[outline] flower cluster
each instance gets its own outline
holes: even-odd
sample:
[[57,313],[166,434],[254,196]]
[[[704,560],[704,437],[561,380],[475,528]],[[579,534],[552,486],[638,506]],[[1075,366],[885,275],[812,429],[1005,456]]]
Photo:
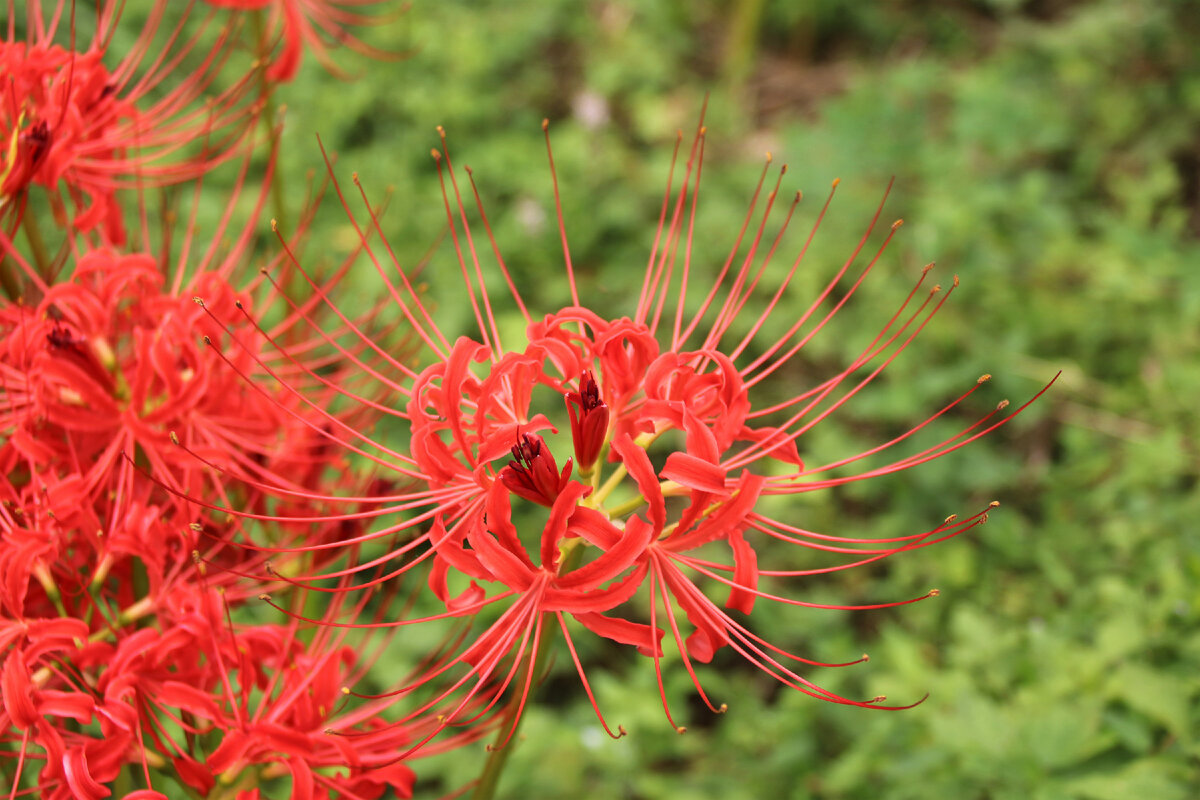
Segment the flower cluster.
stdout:
[[[253,322],[280,299],[277,288],[252,265],[254,232],[270,191],[273,154],[248,218],[231,218],[255,158],[252,132],[273,78],[260,66],[228,82],[228,67],[250,27],[237,13],[182,18],[164,0],[147,8],[143,31],[123,53],[110,50],[125,3],[98,3],[94,32],[84,49],[73,18],[34,5],[0,45],[6,92],[0,107],[3,301],[0,310],[0,781],[5,794],[66,798],[202,796],[260,797],[282,780],[296,797],[410,795],[415,775],[397,756],[432,723],[391,724],[383,702],[347,711],[342,686],[359,682],[381,653],[364,651],[362,638],[247,614],[268,570],[320,569],[348,549],[360,526],[341,517],[304,525],[268,522],[273,515],[319,516],[326,495],[348,496],[371,485],[350,475],[323,428],[369,424],[373,411],[361,405],[330,413],[331,400],[303,379],[312,369],[336,380],[345,370],[323,338],[306,339],[298,323],[314,314],[315,300],[286,307],[269,328]],[[147,222],[146,190],[199,177],[230,161],[236,193],[219,225],[204,232],[170,218]],[[255,549],[234,543],[252,536],[242,522],[205,506],[225,504],[264,517],[254,525]],[[336,544],[323,554],[289,555],[300,542]],[[283,377],[304,393],[265,389],[268,376]],[[261,264],[287,278],[283,253]],[[256,488],[260,483],[293,494],[285,502]],[[284,360],[271,343],[286,339],[294,354]],[[331,601],[339,613],[363,612],[363,606]],[[304,609],[308,593],[295,591],[288,602]],[[379,333],[369,313],[353,324]],[[160,233],[161,248],[146,247]]]

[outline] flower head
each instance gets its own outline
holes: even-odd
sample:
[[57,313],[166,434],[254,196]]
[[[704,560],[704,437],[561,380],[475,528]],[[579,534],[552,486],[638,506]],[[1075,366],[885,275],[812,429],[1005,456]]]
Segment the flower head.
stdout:
[[[182,37],[179,30],[161,31],[166,0],[155,0],[139,40],[118,61],[108,49],[122,3],[99,3],[96,27],[87,46],[76,50],[73,14],[67,48],[58,43],[61,11],[46,21],[39,3],[30,4],[27,41],[0,40],[0,71],[4,76],[3,98],[0,102],[0,211],[9,234],[22,221],[28,189],[36,186],[48,191],[56,223],[72,231],[100,230],[108,243],[121,244],[125,237],[125,220],[115,192],[122,187],[165,185],[195,178],[233,154],[260,109],[253,94],[253,72],[222,91],[209,91],[229,51],[223,34],[198,67],[184,71],[178,64],[196,48],[197,39]],[[151,60],[148,55],[166,49]]]
[[[796,390],[772,385],[874,270],[901,223],[892,224],[871,256],[859,259],[883,209],[876,212],[859,244],[805,312],[783,311],[783,298],[808,248],[801,248],[778,287],[759,286],[801,197],[797,194],[772,241],[765,238],[780,186],[768,193],[756,226],[762,178],[742,227],[756,231],[739,263],[740,234],[723,265],[698,289],[691,245],[694,206],[706,133],[698,129],[678,189],[669,183],[642,287],[626,317],[607,317],[582,303],[560,214],[568,304],[539,318],[530,313],[493,241],[497,267],[526,323],[524,344],[510,347],[503,342],[465,206],[446,146],[434,152],[444,187],[448,225],[477,335],[450,342],[402,268],[397,282],[369,252],[400,311],[427,347],[428,366],[388,384],[402,402],[398,416],[412,431],[408,450],[387,449],[360,432],[363,454],[414,483],[412,490],[379,501],[378,513],[393,520],[361,541],[404,534],[406,543],[392,551],[396,576],[431,558],[430,585],[449,615],[477,619],[483,607],[501,607],[462,651],[399,692],[405,694],[445,676],[450,682],[428,705],[442,707],[446,725],[469,722],[477,700],[492,705],[514,684],[518,708],[530,692],[536,654],[552,631],[561,631],[585,689],[592,694],[570,630],[574,625],[652,658],[660,680],[664,639],[672,639],[698,692],[714,711],[694,667],[725,647],[786,685],[830,702],[879,707],[878,702],[835,695],[800,673],[815,662],[782,649],[752,630],[748,620],[759,600],[823,608],[874,608],[914,602],[937,594],[867,605],[808,602],[774,588],[786,581],[860,566],[957,536],[983,523],[990,507],[903,536],[879,540],[813,531],[767,498],[796,495],[891,474],[953,452],[1008,422],[1021,408],[1006,411],[1006,403],[923,450],[895,455],[912,435],[939,420],[978,390],[982,379],[906,433],[860,453],[833,458],[806,451],[807,433],[852,399],[908,347],[956,287],[923,289],[929,266],[849,364]],[[564,406],[579,472],[557,466],[552,419],[534,410]],[[791,544],[800,552],[842,559],[819,567],[759,563],[767,543]],[[550,508],[535,546],[518,522],[517,505],[528,502]],[[327,577],[316,571],[293,578],[304,585]],[[814,234],[832,199],[832,191],[812,225]],[[487,215],[479,204],[478,221],[491,238]],[[362,565],[374,569],[385,556]]]

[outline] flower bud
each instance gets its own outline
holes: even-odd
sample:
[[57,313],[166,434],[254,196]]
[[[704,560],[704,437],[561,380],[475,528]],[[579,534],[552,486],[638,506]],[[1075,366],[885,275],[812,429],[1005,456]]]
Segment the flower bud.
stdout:
[[586,370],[581,373],[578,393],[568,392],[565,397],[570,418],[575,455],[581,471],[589,471],[595,463],[606,441],[609,418],[609,408],[601,399],[599,387],[590,371]]
[[511,451],[516,460],[510,462],[499,474],[499,479],[513,493],[523,498],[549,507],[568,483],[572,464],[569,458],[560,474],[555,460],[543,438],[536,434],[521,434]]

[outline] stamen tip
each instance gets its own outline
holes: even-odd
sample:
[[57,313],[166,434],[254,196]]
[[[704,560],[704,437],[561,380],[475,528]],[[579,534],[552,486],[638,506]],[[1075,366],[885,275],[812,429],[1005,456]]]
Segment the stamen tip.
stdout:
[[930,590],[927,596],[932,597],[936,597],[941,595],[940,589],[935,588],[935,589]]
[[723,703],[717,708],[716,713],[718,714],[722,714],[726,713],[728,709],[728,705],[725,703]]
[[205,307],[205,303],[203,299],[197,295],[192,298],[194,303],[203,308]]
[[994,500],[989,503],[989,507],[992,508],[996,508],[1000,506],[1001,505],[1000,501],[996,500]]
[[837,188],[840,183],[840,178],[835,178],[831,183],[831,188]]
[[239,310],[243,310],[245,308],[244,307],[243,303],[239,300],[235,300],[235,304],[234,302],[235,307]]
[[958,519],[958,514],[951,514],[944,519],[944,524],[950,524]]
[[997,405],[997,411],[1003,410],[1009,405],[1009,401],[1007,399],[1000,401]]
[[204,335],[202,338],[203,343],[207,346],[211,346],[212,342],[211,343],[211,339],[208,335]]
[[958,287],[960,282],[959,280],[959,276],[956,274],[953,279],[953,285],[954,287]]
[[343,686],[339,689],[343,695],[349,695],[351,691],[349,687],[347,686]]
[[682,735],[687,732],[687,726],[678,726],[675,730],[677,734]]
[[992,374],[986,373],[982,375],[977,379],[977,384],[981,384],[988,381],[992,378]]
[[904,219],[898,219],[892,223],[891,228],[893,231],[901,227],[904,223]]
[[[278,231],[278,220],[273,217],[270,221],[270,225],[272,232],[277,233]],[[265,268],[260,270],[264,275],[266,272]]]
[[265,602],[270,602],[270,597],[267,593],[263,593],[258,595],[258,599]]
[[549,118],[544,118],[541,125],[544,132],[548,131],[549,123]]
[[431,154],[435,161],[440,161],[441,157],[441,153],[435,148],[431,149]]
[[861,657],[861,662],[866,663],[870,661],[870,655],[864,652]]
[[171,430],[168,434],[171,443],[175,445],[179,445],[180,441],[175,431]]

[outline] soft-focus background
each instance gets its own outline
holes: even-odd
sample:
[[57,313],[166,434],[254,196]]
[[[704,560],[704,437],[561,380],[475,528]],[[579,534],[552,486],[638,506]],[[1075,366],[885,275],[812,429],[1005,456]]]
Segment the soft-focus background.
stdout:
[[[676,129],[693,130],[707,93],[709,136],[695,253],[698,270],[718,267],[734,238],[767,150],[790,165],[783,191],[805,191],[788,247],[795,252],[835,177],[843,181],[790,302],[798,313],[854,246],[892,175],[896,176],[883,218],[907,223],[862,293],[806,353],[813,375],[826,375],[872,336],[929,260],[944,284],[957,272],[963,284],[938,318],[877,385],[800,445],[805,457],[832,459],[885,439],[920,420],[986,371],[996,376],[971,408],[1027,398],[1061,368],[1058,385],[1018,422],[962,452],[898,476],[809,497],[789,515],[796,524],[847,535],[903,535],[997,498],[1004,505],[968,538],[795,588],[802,599],[864,603],[901,599],[940,587],[941,597],[889,612],[795,612],[760,604],[753,618],[774,642],[832,662],[871,653],[869,665],[812,673],[813,679],[854,696],[927,701],[913,710],[891,713],[828,705],[783,689],[726,654],[701,673],[729,713],[716,718],[695,702],[683,669],[670,669],[669,693],[691,730],[678,737],[662,718],[650,660],[588,651],[606,666],[591,673],[604,709],[631,734],[617,743],[605,739],[569,667],[561,662],[527,719],[500,791],[503,797],[724,798],[1187,798],[1199,791],[1200,449],[1200,245],[1200,4],[1186,0],[888,0],[636,2],[629,0],[508,0],[503,3],[418,0],[407,14],[363,38],[412,58],[388,64],[340,58],[352,79],[340,82],[311,63],[279,97],[288,104],[281,170],[299,193],[307,170],[322,168],[314,132],[380,201],[391,187],[384,227],[403,261],[416,263],[445,231],[431,150],[444,124],[456,162],[473,166],[502,248],[536,308],[548,310],[566,298],[540,120],[549,116],[575,262],[591,302],[620,315],[647,258]],[[459,753],[416,763],[424,796],[437,797],[474,774]],[[454,308],[458,268],[445,241],[423,273],[444,312]],[[353,234],[332,202],[317,221],[308,254],[346,250]],[[378,291],[364,272],[363,293]]]

